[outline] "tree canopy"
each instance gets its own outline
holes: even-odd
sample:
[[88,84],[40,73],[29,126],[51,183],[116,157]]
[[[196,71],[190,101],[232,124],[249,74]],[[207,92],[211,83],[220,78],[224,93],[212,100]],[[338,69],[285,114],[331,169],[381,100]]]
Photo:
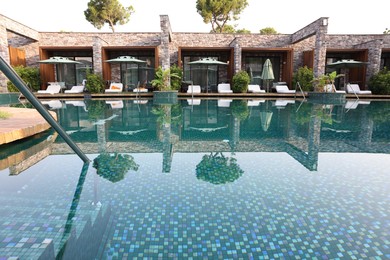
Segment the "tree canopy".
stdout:
[[117,0],[90,0],[88,3],[88,8],[84,12],[87,21],[89,21],[92,25],[98,29],[100,29],[107,23],[112,31],[115,32],[115,27],[118,23],[121,25],[126,24],[129,20],[131,15],[134,11],[133,6],[125,7]]
[[278,34],[278,32],[272,27],[266,27],[260,30],[260,34],[265,35]]
[[196,4],[197,12],[202,16],[205,23],[211,23],[212,31],[216,33],[220,33],[225,32],[224,28],[227,22],[233,20],[239,20],[239,14],[248,6],[247,0],[197,0]]

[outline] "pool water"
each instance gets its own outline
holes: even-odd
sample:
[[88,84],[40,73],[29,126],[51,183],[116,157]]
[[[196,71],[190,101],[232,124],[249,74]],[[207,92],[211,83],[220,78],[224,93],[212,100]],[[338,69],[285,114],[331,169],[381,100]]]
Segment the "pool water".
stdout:
[[[49,131],[28,140],[5,146],[0,153],[0,165],[8,164],[0,169],[0,259],[104,259],[150,258],[159,259],[390,259],[390,103],[380,101],[346,105],[314,104],[307,101],[286,102],[271,100],[233,100],[227,102],[203,100],[181,100],[175,105],[158,105],[149,100],[120,100],[114,101],[92,100],[65,102],[55,108],[59,122],[92,161],[85,165],[55,133]],[[14,158],[31,155],[20,161]]]

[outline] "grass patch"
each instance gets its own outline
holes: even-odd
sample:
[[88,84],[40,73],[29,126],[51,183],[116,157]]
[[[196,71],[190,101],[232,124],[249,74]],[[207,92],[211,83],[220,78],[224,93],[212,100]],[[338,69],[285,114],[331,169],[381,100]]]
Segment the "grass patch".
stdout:
[[3,111],[0,110],[0,119],[6,119],[12,116],[11,115],[9,112]]

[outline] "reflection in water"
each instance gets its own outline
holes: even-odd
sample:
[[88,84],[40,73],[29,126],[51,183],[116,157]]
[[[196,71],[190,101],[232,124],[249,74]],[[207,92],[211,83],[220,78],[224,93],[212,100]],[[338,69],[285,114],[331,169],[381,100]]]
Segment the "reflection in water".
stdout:
[[2,152],[0,152],[0,170],[4,169],[9,168],[10,175],[17,175],[24,171],[33,165],[37,163],[45,158],[51,154],[51,144],[55,141],[57,137],[57,133],[49,130],[42,133],[29,138],[23,142],[15,142],[10,144],[2,145]]
[[125,175],[129,170],[136,171],[138,170],[139,165],[135,163],[134,159],[131,155],[125,154],[124,155],[116,153],[112,154],[104,153],[94,159],[93,163],[93,167],[97,170],[97,174],[102,177],[114,183],[120,181],[124,179]]
[[[161,152],[163,156],[163,172],[170,172],[174,152],[286,152],[309,170],[316,171],[318,166],[318,153],[322,151],[341,152],[354,152],[359,151],[382,152],[386,150],[383,145],[383,139],[389,139],[389,133],[381,130],[387,129],[389,122],[385,120],[389,117],[388,102],[371,102],[353,109],[344,105],[314,104],[304,101],[289,103],[282,107],[272,100],[263,100],[254,103],[251,99],[250,104],[245,100],[233,100],[231,107],[218,107],[217,100],[204,100],[198,105],[190,105],[184,100],[179,100],[179,104],[158,106],[148,102],[141,105],[133,100],[124,100],[122,109],[113,109],[101,101],[88,100],[88,112],[77,107],[67,106],[68,113],[58,115],[60,122],[69,131],[79,130],[71,134],[82,147],[84,143],[90,142],[92,137],[97,137],[97,143],[91,152],[97,152],[120,153]],[[224,140],[228,140],[228,146],[220,144]],[[104,124],[95,124],[103,120]]]
[[[0,256],[33,259],[51,259],[44,248],[49,242],[58,259],[126,259],[134,257],[187,259],[192,258],[282,258],[384,258],[388,250],[389,176],[390,105],[386,102],[373,102],[351,109],[341,105],[323,105],[306,102],[287,103],[282,107],[274,101],[253,102],[248,106],[232,101],[229,107],[217,107],[217,100],[201,100],[200,105],[189,105],[186,101],[162,110],[168,120],[159,120],[159,114],[152,113],[153,102],[141,104],[128,100],[123,100],[123,107],[114,109],[108,104],[99,102],[98,109],[91,108],[92,101],[88,101],[90,110],[101,111],[92,116],[81,107],[69,105],[59,112],[60,122],[85,153],[95,159],[95,166],[80,174],[79,160],[59,137],[52,146],[53,154],[16,176],[0,175],[0,222],[3,227],[0,231]],[[137,170],[137,174],[125,174],[132,170]],[[103,124],[93,124],[103,119]],[[214,129],[205,132],[198,129]],[[101,178],[96,172],[106,176]]]
[[232,157],[226,157],[221,153],[216,153],[208,155],[204,155],[200,163],[196,167],[196,177],[201,180],[215,184],[224,184],[228,183],[233,182],[243,175],[244,172],[237,163],[236,159]]

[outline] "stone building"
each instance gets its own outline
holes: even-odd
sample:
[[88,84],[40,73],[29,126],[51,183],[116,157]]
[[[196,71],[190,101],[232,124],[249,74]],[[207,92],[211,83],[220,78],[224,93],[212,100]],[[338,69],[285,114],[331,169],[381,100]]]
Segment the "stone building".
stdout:
[[[64,32],[39,32],[0,14],[0,56],[12,65],[39,66],[41,78],[41,89],[45,89],[49,81],[64,81],[68,87],[81,83],[88,69],[101,74],[106,81],[122,81],[128,90],[141,83],[150,88],[150,81],[154,76],[155,69],[159,66],[167,68],[175,64],[183,69],[183,81],[190,81],[208,88],[213,91],[218,83],[229,82],[237,71],[244,70],[250,74],[252,83],[263,85],[260,77],[264,60],[271,59],[275,76],[274,82],[282,81],[287,82],[290,88],[294,88],[292,81],[293,74],[299,67],[306,66],[312,68],[316,76],[329,72],[326,66],[327,63],[343,59],[351,59],[368,62],[368,66],[349,70],[349,81],[358,83],[365,89],[368,79],[382,68],[390,65],[390,35],[385,34],[371,35],[327,35],[328,17],[322,17],[292,34],[261,35],[257,33],[249,34],[226,33],[222,34],[208,33],[178,33],[172,32],[168,15],[160,15],[160,32],[148,33],[86,33]],[[80,61],[81,65],[54,66],[37,62],[54,56],[61,56]],[[211,57],[229,64],[226,66],[190,66],[189,62],[205,57]],[[110,64],[105,61],[120,56],[132,56],[145,61],[145,65],[133,64]],[[0,72],[0,92],[7,92],[5,76]]]

